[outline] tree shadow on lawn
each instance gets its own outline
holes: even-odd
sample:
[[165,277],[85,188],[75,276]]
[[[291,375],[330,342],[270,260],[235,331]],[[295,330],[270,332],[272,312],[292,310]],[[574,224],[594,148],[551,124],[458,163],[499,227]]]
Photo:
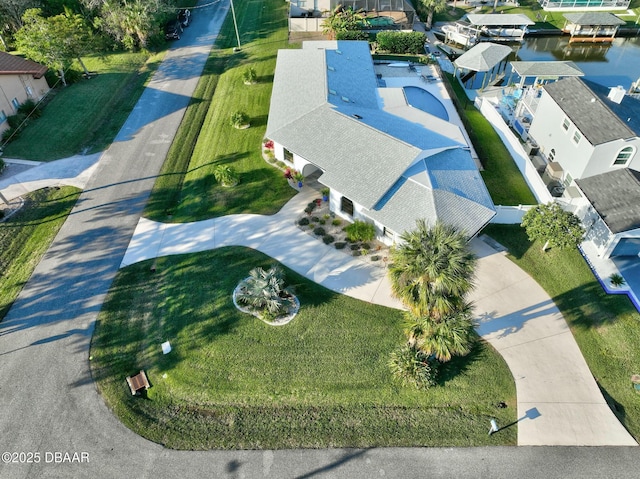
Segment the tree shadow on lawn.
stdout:
[[455,356],[448,362],[442,363],[438,369],[436,380],[436,385],[443,387],[450,381],[464,374],[476,362],[482,358],[484,345],[482,338],[476,337],[474,345],[469,353],[465,356]]

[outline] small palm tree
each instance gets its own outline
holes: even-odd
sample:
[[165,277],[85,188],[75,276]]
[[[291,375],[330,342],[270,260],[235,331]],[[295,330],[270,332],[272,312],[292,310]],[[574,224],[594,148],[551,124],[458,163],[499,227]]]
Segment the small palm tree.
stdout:
[[405,319],[405,331],[409,340],[409,345],[421,351],[428,356],[432,356],[441,362],[450,361],[453,356],[462,356],[467,354],[470,350],[475,338],[473,332],[474,328],[470,305],[466,304],[461,310],[437,319],[423,316],[419,317],[407,312]]
[[406,345],[390,354],[389,367],[394,378],[400,382],[404,386],[413,386],[418,389],[426,389],[434,384],[436,369],[433,367],[429,358],[424,352],[409,345]]
[[242,284],[236,296],[236,300],[241,303],[246,304],[258,310],[265,310],[269,313],[276,316],[280,315],[286,312],[289,305],[291,292],[289,288],[285,288],[285,282],[284,275],[281,269],[277,267],[273,267],[266,271],[262,267],[257,267],[250,271],[249,276]]
[[241,111],[237,111],[232,114],[230,121],[231,125],[235,128],[240,128],[248,126],[249,122],[248,115]]
[[418,317],[430,317],[436,320],[459,310],[464,304],[464,296],[473,288],[473,279],[476,262],[476,257],[470,249],[466,236],[452,227],[439,222],[432,227],[427,227],[426,220],[417,220],[417,229],[401,234],[401,244],[391,250],[390,257],[389,275],[393,294],[397,297]]
[[234,186],[238,183],[239,179],[237,174],[233,168],[229,166],[225,165],[218,165],[213,169],[214,178],[223,186],[229,187],[230,186]]
[[243,81],[245,85],[255,84],[257,81],[257,75],[255,70],[253,67],[249,67],[243,71]]

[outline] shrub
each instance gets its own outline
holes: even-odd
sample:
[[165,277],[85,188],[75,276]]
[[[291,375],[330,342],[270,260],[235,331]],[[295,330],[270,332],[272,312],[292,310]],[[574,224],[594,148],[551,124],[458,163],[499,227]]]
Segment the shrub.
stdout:
[[338,218],[336,218],[332,221],[332,225],[335,226],[339,226],[342,222],[342,220]]
[[375,237],[375,228],[373,224],[369,223],[360,220],[356,220],[351,224],[344,229],[347,234],[347,239],[352,242],[357,241],[372,241]]
[[361,256],[361,251],[359,250],[353,250],[352,252],[352,256],[357,257],[357,256]]
[[336,242],[334,245],[337,250],[340,250],[345,248],[346,244],[345,242]]
[[310,222],[308,218],[302,218],[298,221],[298,225],[303,226],[309,225]]
[[37,103],[32,99],[28,99],[18,107],[18,112],[27,116],[31,115],[31,118],[37,118],[41,115],[41,111]]
[[323,215],[323,219],[328,220],[331,218],[331,215],[327,213]]
[[348,30],[344,31],[336,32],[336,40],[352,40],[369,41],[369,34],[367,31],[357,30]]
[[311,219],[312,222],[317,223],[320,221],[320,218],[316,216],[313,216]]
[[249,276],[246,280],[242,281],[241,285],[236,296],[238,302],[249,306],[264,313],[265,309],[276,316],[285,313],[288,305],[287,295],[291,294],[291,290],[285,287],[285,279],[282,270],[278,267],[273,267],[266,271],[262,268],[258,267],[250,271]]
[[358,250],[360,249],[360,245],[358,244],[351,244],[350,247],[351,250],[356,251],[354,250]]
[[19,133],[17,129],[13,128],[10,127],[2,132],[2,137],[1,137],[3,142],[11,141],[19,136]]
[[369,250],[365,248],[362,248],[361,250],[361,254],[364,256],[366,256],[369,252]]
[[238,175],[232,167],[225,165],[218,165],[213,169],[214,178],[223,186],[233,186],[237,184],[239,180]]
[[370,244],[365,242],[366,243],[362,243],[361,248],[365,249],[370,250],[371,248]]
[[378,255],[374,255],[370,257],[371,261],[378,261],[380,260],[380,256]]
[[309,215],[312,213],[313,210],[314,209],[308,206],[304,209],[304,212]]
[[427,389],[435,384],[437,369],[433,361],[424,352],[406,345],[390,354],[389,367],[394,378],[400,382],[404,387],[408,386],[412,386],[418,389]]
[[618,273],[614,273],[610,275],[609,279],[611,283],[611,285],[615,287],[619,287],[625,284],[625,279]]
[[257,75],[255,70],[253,67],[249,67],[243,71],[243,82],[246,84],[253,84],[257,82]]
[[324,236],[326,233],[326,231],[321,227],[316,227],[313,232],[314,232],[315,235],[320,236]]
[[378,49],[392,53],[405,54],[420,54],[424,52],[424,46],[426,38],[425,34],[421,32],[409,32],[387,31],[381,31],[376,36],[376,41],[378,45]]
[[248,125],[249,119],[247,114],[241,111],[236,111],[231,115],[230,120],[230,124],[235,128],[240,128]]
[[311,202],[306,205],[310,208],[314,209],[317,206],[315,202]]
[[331,235],[327,235],[329,234],[325,235],[324,235],[322,239],[325,244],[330,244],[334,242],[335,238]]
[[22,125],[26,118],[26,114],[22,113],[16,113],[18,114],[11,115],[6,118],[7,122],[10,128],[17,129]]
[[320,226],[321,225],[325,225],[326,224],[326,220],[323,218],[322,217],[319,221]]

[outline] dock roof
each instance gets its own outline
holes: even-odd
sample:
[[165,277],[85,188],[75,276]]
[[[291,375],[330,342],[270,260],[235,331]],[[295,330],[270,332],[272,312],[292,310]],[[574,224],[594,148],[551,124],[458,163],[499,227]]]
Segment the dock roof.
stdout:
[[535,23],[527,15],[521,14],[467,14],[467,18],[472,25],[481,26],[513,26],[534,25]]
[[567,13],[563,15],[568,21],[574,24],[579,25],[621,25],[625,24],[626,22],[622,20],[615,15],[607,12],[583,12],[579,13]]
[[580,76],[584,76],[584,74],[574,62],[570,61],[514,61],[510,63],[513,70],[522,77],[539,77],[552,76],[559,77]]

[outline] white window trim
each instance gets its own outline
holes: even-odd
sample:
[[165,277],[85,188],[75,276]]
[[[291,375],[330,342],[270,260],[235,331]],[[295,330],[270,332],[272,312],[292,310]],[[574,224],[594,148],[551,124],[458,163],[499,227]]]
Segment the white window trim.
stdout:
[[[631,161],[635,155],[637,150],[635,146],[631,145],[629,145],[622,148],[617,152],[616,156],[613,161],[612,164],[613,167],[621,167],[623,168],[627,166]],[[628,148],[632,148],[631,149],[630,153],[625,163],[618,163],[617,165],[616,161],[618,160],[621,153]]]
[[[573,134],[572,136],[572,140],[575,145],[578,145],[581,140],[583,137],[582,133],[577,129],[576,129]],[[576,139],[576,134],[578,137],[577,141]]]
[[[571,126],[571,121],[567,118],[569,117],[564,117],[564,118],[561,125],[563,130],[564,130],[567,134]],[[567,126],[565,128],[565,122]]]

